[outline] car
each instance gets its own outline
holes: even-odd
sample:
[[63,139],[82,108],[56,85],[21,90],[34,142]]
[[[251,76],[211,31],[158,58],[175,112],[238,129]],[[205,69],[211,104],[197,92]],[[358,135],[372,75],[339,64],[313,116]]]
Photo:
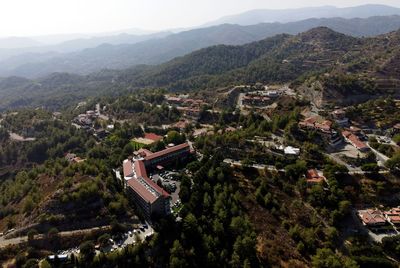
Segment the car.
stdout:
[[130,237],[132,235],[132,231],[129,231],[128,234]]
[[5,234],[2,232],[1,231],[0,236],[3,236]]
[[144,223],[143,228],[147,229],[149,227],[147,226],[149,225],[145,224]]

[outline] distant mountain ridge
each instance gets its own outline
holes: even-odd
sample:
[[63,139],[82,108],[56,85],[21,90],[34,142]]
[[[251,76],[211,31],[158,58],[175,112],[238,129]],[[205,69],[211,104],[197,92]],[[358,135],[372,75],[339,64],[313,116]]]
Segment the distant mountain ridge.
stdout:
[[0,76],[23,76],[33,78],[43,76],[53,72],[67,72],[79,74],[87,74],[104,69],[122,69],[141,64],[159,64],[200,49],[211,46],[223,44],[228,45],[241,45],[259,40],[282,33],[297,34],[319,26],[324,26],[345,34],[355,36],[373,36],[400,29],[400,16],[387,16],[385,17],[372,17],[364,19],[345,19],[341,18],[319,19],[309,19],[297,22],[284,23],[268,23],[246,26],[233,25],[227,24],[182,32],[133,44],[112,45],[104,44],[97,47],[67,54],[47,53],[41,54],[33,53],[16,56],[0,62]]
[[[25,54],[37,54],[60,53],[68,53],[80,51],[84,49],[97,47],[103,44],[110,44],[114,45],[127,44],[133,44],[152,39],[161,38],[170,35],[172,32],[160,32],[156,33],[143,35],[137,35],[122,33],[111,35],[80,38],[74,39],[51,45],[45,45],[29,38],[12,38],[0,39],[0,61],[8,58]],[[11,44],[8,44],[12,40],[20,41],[20,45],[16,48],[12,48]]]
[[280,23],[292,22],[312,18],[332,18],[336,17],[347,18],[366,18],[374,16],[381,16],[400,15],[400,8],[376,4],[367,4],[369,5],[364,5],[352,7],[339,8],[332,6],[310,7],[294,9],[269,10],[265,9],[252,10],[239,14],[224,17],[212,22],[207,23],[203,26],[209,26],[227,23],[231,24],[250,25],[261,23],[282,22]]
[[[400,30],[375,37],[359,38],[342,34],[325,27],[318,27],[296,35],[282,34],[240,46],[220,45],[205,48],[156,66],[143,65],[123,70],[103,70],[86,76],[63,73],[54,73],[44,78],[32,80],[14,77],[0,79],[0,110],[19,107],[44,105],[49,108],[56,109],[61,106],[80,101],[86,98],[104,95],[117,95],[129,91],[146,88],[163,88],[173,91],[188,91],[217,88],[241,84],[264,83],[291,83],[307,93],[307,97],[317,93],[316,99],[329,99],[337,102],[350,99],[355,95],[362,95],[367,98],[384,95],[393,95],[400,96]],[[319,89],[314,89],[316,84]]]

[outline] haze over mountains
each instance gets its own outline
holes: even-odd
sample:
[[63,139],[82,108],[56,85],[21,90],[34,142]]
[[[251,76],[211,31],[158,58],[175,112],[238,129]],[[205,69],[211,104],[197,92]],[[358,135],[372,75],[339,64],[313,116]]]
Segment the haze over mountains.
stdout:
[[315,27],[324,26],[345,34],[359,37],[364,36],[372,36],[400,29],[400,16],[392,16],[348,19],[338,18],[307,19],[302,21],[285,23],[266,23],[246,26],[227,24],[185,31],[174,34],[164,32],[141,36],[123,34],[115,36],[101,37],[74,40],[48,47],[37,47],[28,49],[26,53],[17,52],[25,50],[12,50],[16,55],[10,57],[6,56],[11,50],[0,50],[0,76],[21,76],[31,78],[45,76],[53,72],[67,72],[79,74],[87,74],[104,69],[122,69],[141,64],[159,64],[202,48],[220,44],[233,45],[241,45],[283,33],[294,34],[306,31]]
[[265,9],[247,11],[243,13],[224,17],[215,21],[205,24],[206,26],[224,24],[224,23],[244,25],[249,25],[268,22],[282,22],[280,23],[291,22],[312,18],[332,18],[336,17],[347,18],[367,18],[373,16],[379,16],[400,15],[400,9],[384,5],[375,5],[371,4],[369,5],[364,5],[353,7],[339,8],[332,6],[312,7],[293,9],[271,10],[263,10]]

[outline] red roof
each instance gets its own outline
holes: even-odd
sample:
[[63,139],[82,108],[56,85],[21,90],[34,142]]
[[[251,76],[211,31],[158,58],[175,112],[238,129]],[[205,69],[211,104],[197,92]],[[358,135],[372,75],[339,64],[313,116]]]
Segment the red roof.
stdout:
[[143,157],[145,157],[152,154],[152,152],[146,149],[142,148],[138,150],[138,154]]
[[298,124],[301,126],[310,127],[321,130],[322,131],[330,131],[333,123],[331,121],[327,120],[323,121],[322,123],[318,122],[318,118],[316,117],[310,117],[305,119]]
[[361,211],[359,211],[359,215],[361,219],[365,225],[383,224],[387,221],[386,220],[382,212],[378,210],[374,210],[370,209],[369,210]]
[[125,160],[123,163],[123,171],[124,177],[131,177],[133,174],[133,170],[132,161],[130,160]]
[[161,140],[163,137],[158,135],[154,133],[146,133],[144,137],[146,139],[152,140],[156,142],[157,141]]
[[167,101],[180,102],[182,101],[182,99],[178,97],[169,97],[168,96]]
[[364,149],[369,147],[364,143],[355,135],[348,131],[344,131],[343,130],[342,135],[350,141],[353,145],[354,146],[358,149]]
[[[147,172],[145,168],[145,166],[142,160],[137,160],[134,162],[134,166],[136,174],[136,178],[129,180],[128,181],[128,185],[130,186],[148,202],[153,203],[158,198],[157,195],[159,196],[163,195],[165,197],[169,197],[170,195],[164,190],[150,179],[147,174]],[[146,188],[144,184],[151,188],[150,189]]]
[[188,143],[183,143],[185,144],[182,144],[157,152],[145,157],[146,162],[147,161],[152,160],[159,157],[181,150],[186,149],[190,149],[190,147]]
[[320,177],[317,171],[318,170],[313,169],[309,169],[311,170],[308,170],[306,175],[308,179],[316,178]]
[[400,222],[400,208],[392,208],[392,209],[386,212],[385,213],[385,214],[390,221],[391,222],[395,224],[399,224]]
[[312,183],[320,183],[324,181],[325,179],[325,177],[319,175],[318,171],[315,169],[309,169],[306,174],[307,182]]
[[145,166],[143,162],[144,161],[138,160],[136,161],[135,161],[134,165],[137,178],[138,177],[148,178],[147,177],[147,172],[145,168]]
[[129,186],[147,202],[149,203],[153,203],[158,199],[160,195],[154,194],[147,189],[144,184],[140,183],[141,182],[137,179],[135,178],[127,181],[128,186]]

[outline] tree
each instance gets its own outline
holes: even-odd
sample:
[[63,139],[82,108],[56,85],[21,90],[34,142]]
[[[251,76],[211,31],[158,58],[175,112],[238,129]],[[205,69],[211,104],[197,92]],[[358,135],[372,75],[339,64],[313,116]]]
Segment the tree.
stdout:
[[80,245],[80,257],[84,262],[85,263],[90,263],[93,259],[95,255],[95,246],[92,241],[86,241]]
[[34,259],[29,259],[23,266],[23,268],[39,268],[39,265],[38,260]]
[[38,232],[34,229],[30,229],[32,230],[29,230],[27,234],[29,243],[30,241],[34,240],[36,234],[37,236]]
[[186,138],[184,134],[180,134],[179,132],[175,131],[170,131],[167,133],[167,137],[165,139],[165,143],[168,144],[172,143],[173,144],[180,144],[185,142],[186,140]]
[[109,241],[111,237],[109,234],[105,234],[101,235],[98,239],[99,240],[97,240],[101,247],[106,247],[109,243]]
[[54,227],[50,229],[47,234],[48,239],[54,239],[58,237],[59,232],[57,228]]
[[287,165],[285,168],[286,175],[292,179],[292,180],[296,180],[300,178],[300,176],[304,174],[307,170],[306,163],[305,161],[298,160],[295,164]]
[[43,268],[52,268],[48,261],[47,260],[43,260],[40,264],[40,267]]
[[173,246],[170,251],[171,255],[170,256],[170,267],[173,268],[181,268],[188,267],[188,264],[185,257],[185,253],[183,248],[179,241],[177,240],[175,240],[173,244]]
[[317,249],[317,254],[312,257],[312,263],[313,267],[318,268],[354,268],[359,267],[355,261],[348,258],[342,257],[342,258],[335,254],[331,249],[327,248]]
[[397,171],[400,170],[400,152],[399,152],[395,154],[393,154],[395,155],[386,162],[386,166],[391,170],[393,171]]

